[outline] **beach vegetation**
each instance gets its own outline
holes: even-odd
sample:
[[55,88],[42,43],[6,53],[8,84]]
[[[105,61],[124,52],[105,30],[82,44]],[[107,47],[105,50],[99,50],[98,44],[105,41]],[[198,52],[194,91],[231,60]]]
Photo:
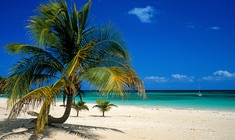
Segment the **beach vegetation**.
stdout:
[[89,112],[89,108],[85,103],[87,102],[79,101],[77,103],[75,102],[72,103],[72,108],[76,110],[77,114],[76,116],[78,117],[79,116],[79,112],[83,110],[88,110]]
[[114,104],[110,104],[110,101],[106,100],[97,100],[96,102],[98,103],[92,107],[95,108],[95,107],[99,108],[102,113],[102,117],[103,117],[106,115],[104,114],[107,110],[108,112],[111,108],[112,107],[118,107],[118,106]]
[[[7,124],[16,118],[22,111],[26,111],[31,107],[39,106],[40,108],[36,121],[34,133],[37,136],[40,132],[44,130],[45,125],[55,123],[64,123],[69,117],[72,106],[73,99],[78,92],[79,94],[84,80],[92,88],[103,94],[112,94],[117,93],[123,97],[124,91],[137,90],[144,98],[145,94],[143,83],[133,69],[130,62],[131,58],[127,51],[125,42],[120,33],[114,25],[110,24],[103,26],[93,25],[88,17],[91,5],[90,0],[78,10],[75,3],[72,7],[68,6],[65,0],[51,1],[40,4],[35,11],[35,15],[30,17],[26,26],[32,44],[12,43],[5,46],[6,52],[19,55],[20,59],[13,67],[9,76],[7,77],[3,88],[8,98],[8,107],[12,108],[7,120]],[[66,94],[66,106],[62,117],[56,118],[50,115],[50,108],[56,96],[62,93]]]
[[3,87],[5,83],[6,79],[2,76],[0,75],[0,94],[3,95],[4,93],[4,89],[2,88],[1,87]]

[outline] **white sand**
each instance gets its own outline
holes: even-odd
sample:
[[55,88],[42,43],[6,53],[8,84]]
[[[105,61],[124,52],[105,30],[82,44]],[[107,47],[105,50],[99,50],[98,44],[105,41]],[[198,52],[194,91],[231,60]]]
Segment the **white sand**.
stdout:
[[[48,140],[66,140],[64,139],[72,140],[79,139],[81,140],[86,139],[109,140],[235,140],[235,111],[212,111],[208,110],[178,109],[167,108],[127,106],[119,105],[117,108],[113,107],[110,111],[105,113],[106,117],[99,117],[102,113],[96,108],[92,108],[93,104],[88,104],[90,111],[81,111],[79,117],[75,117],[77,112],[73,109],[69,118],[65,124],[61,125],[55,125],[58,127],[46,127],[45,131],[39,136],[43,139]],[[33,132],[33,124],[30,124],[28,119],[33,117],[26,114],[21,114],[16,121],[12,123],[8,129],[0,130],[0,139],[12,139],[16,140],[23,139],[28,139]],[[6,99],[0,99],[0,124],[2,128],[3,121],[7,118],[10,110],[6,110]],[[51,110],[52,115],[57,116],[61,116],[64,108],[59,106],[61,103],[57,103]]]

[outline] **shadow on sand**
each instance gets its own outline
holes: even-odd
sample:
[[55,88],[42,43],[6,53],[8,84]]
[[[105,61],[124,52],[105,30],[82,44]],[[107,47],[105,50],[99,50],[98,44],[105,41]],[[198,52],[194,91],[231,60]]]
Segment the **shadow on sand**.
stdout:
[[101,136],[98,135],[94,133],[94,130],[98,130],[96,129],[108,131],[113,131],[121,133],[125,133],[124,132],[117,129],[104,127],[90,126],[83,125],[67,124],[54,124],[46,126],[44,131],[37,137],[36,138],[33,134],[35,123],[33,118],[30,119],[18,119],[12,122],[7,126],[9,127],[5,127],[5,121],[0,121],[0,140],[4,140],[12,138],[21,136],[25,136],[28,137],[29,140],[34,140],[38,139],[49,138],[52,134],[52,132],[59,131],[63,131],[67,133],[69,133],[73,135],[77,135],[79,137],[83,137],[81,138],[92,140],[96,140],[101,139]]

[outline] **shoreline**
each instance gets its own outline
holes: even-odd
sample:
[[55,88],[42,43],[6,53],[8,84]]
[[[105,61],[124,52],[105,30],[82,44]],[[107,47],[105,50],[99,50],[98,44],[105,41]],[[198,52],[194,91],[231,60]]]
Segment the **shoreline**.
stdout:
[[[86,91],[88,90],[84,91],[83,100],[87,103],[96,103],[97,98],[98,99],[104,99],[104,100],[108,99],[112,103],[120,105],[124,105],[145,106],[156,107],[163,108],[161,107],[180,109],[195,109],[204,110],[225,111],[223,110],[230,111],[235,111],[235,90],[201,90],[202,96],[197,95],[198,91],[196,90],[147,90],[146,95],[147,93],[147,99],[145,99],[141,98],[138,94],[131,94],[125,93],[127,94],[123,97],[119,97],[121,96],[114,94],[105,96],[101,96],[98,92],[94,91]],[[62,101],[63,97],[61,96],[57,96],[55,101]],[[78,96],[75,100],[79,100]]]
[[[128,102],[124,103],[119,101],[117,103],[117,100],[109,100],[112,101],[110,102],[119,106],[128,106],[150,108],[166,108],[178,110],[193,110],[210,111],[214,111],[231,112],[235,112],[235,108],[221,107],[218,108],[217,106],[215,107],[200,107],[178,106],[166,105],[167,106],[161,105],[145,104],[136,104],[126,103]],[[88,104],[96,104],[96,101],[85,101],[87,105]],[[61,99],[60,99],[56,101],[56,104],[62,104],[62,103]],[[4,100],[8,98],[4,97],[0,97],[0,101],[2,99]]]
[[[196,108],[192,107],[187,107],[179,106],[175,107],[169,106],[158,105],[154,105],[146,104],[148,105],[136,104],[131,104],[125,103],[127,104],[123,103],[118,104],[116,105],[123,106],[127,106],[138,107],[142,108],[140,107],[147,108],[160,108],[179,110],[194,110],[209,111],[214,111],[229,112],[235,112],[235,108],[230,108],[232,109],[226,108],[219,108],[213,107],[215,108],[210,107],[206,107],[202,108],[203,107],[199,108],[201,107]],[[92,104],[96,104],[92,102],[87,102],[85,103]],[[114,103],[113,101],[112,103]]]
[[[203,139],[212,139],[218,140],[222,139],[231,140],[235,139],[235,112],[233,111],[204,110],[196,109],[178,109],[163,107],[152,107],[140,106],[142,107],[127,105],[118,105],[118,107],[114,107],[109,111],[105,113],[105,117],[100,117],[102,113],[100,112],[98,108],[91,108],[95,104],[87,103],[90,111],[83,111],[79,112],[79,117],[76,117],[76,112],[73,108],[69,118],[63,125],[47,126],[44,131],[40,136],[41,138],[46,140],[53,139],[59,140],[68,139],[79,139],[86,140],[84,139],[111,140],[131,140],[129,139],[141,140],[146,139],[151,140],[160,139],[169,140],[174,139],[178,140]],[[33,124],[29,124],[28,121],[36,117],[29,116],[27,113],[21,113],[17,120],[9,126],[11,127],[4,130],[0,130],[0,139],[3,137],[8,140],[13,140],[28,139],[33,132]],[[8,116],[10,110],[6,110],[6,99],[0,98],[0,126]],[[63,102],[56,102],[55,106],[52,106],[51,110],[51,114],[56,117],[60,117],[63,113],[64,107],[59,107]],[[38,112],[37,108],[34,110]]]

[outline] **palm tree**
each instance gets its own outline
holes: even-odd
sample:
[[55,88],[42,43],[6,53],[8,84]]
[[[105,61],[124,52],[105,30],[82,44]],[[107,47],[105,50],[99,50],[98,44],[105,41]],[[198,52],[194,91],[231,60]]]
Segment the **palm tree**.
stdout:
[[113,105],[114,106],[116,107],[118,106],[114,104],[110,104],[110,101],[106,100],[97,100],[97,105],[94,105],[93,108],[96,107],[97,107],[102,111],[102,115],[104,118],[104,113],[105,111],[109,111]]
[[77,112],[77,118],[79,115],[79,111],[84,110],[88,110],[89,112],[89,109],[87,105],[84,104],[87,102],[79,101],[77,103],[73,102],[75,103],[72,103],[72,108],[74,108]]
[[[119,93],[122,97],[125,91],[129,91],[130,89],[137,90],[145,96],[143,83],[133,69],[130,63],[130,56],[126,50],[124,41],[119,33],[114,26],[109,24],[105,27],[99,26],[91,26],[88,18],[91,2],[90,0],[78,11],[75,3],[72,9],[68,8],[67,4],[65,0],[53,1],[40,5],[36,10],[36,15],[31,17],[27,26],[30,36],[33,41],[33,45],[17,43],[9,44],[5,46],[6,50],[11,53],[21,54],[22,58],[14,67],[11,74],[7,79],[4,88],[7,92],[8,96],[8,106],[13,106],[8,118],[7,122],[9,122],[17,117],[21,111],[26,111],[31,106],[42,104],[41,109],[37,118],[34,134],[37,136],[44,128],[45,124],[56,123],[64,123],[68,118],[71,110],[73,98],[76,94],[80,92],[81,82],[86,81],[95,89],[104,94]],[[67,104],[63,115],[59,119],[49,115],[50,111],[50,106],[54,98],[63,90],[67,97]]]

